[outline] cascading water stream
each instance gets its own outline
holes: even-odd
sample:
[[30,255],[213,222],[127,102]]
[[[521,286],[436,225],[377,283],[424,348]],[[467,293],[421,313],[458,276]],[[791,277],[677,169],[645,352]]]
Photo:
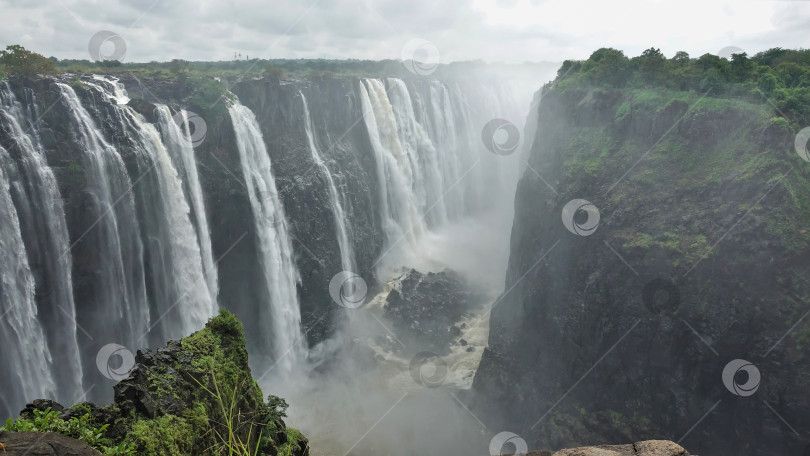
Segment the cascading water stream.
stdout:
[[76,248],[81,248],[88,257],[86,261],[94,266],[91,272],[94,278],[90,286],[92,301],[83,304],[93,310],[86,313],[94,316],[86,322],[88,331],[93,330],[93,338],[104,343],[113,341],[128,346],[136,346],[140,337],[148,332],[150,321],[150,311],[147,299],[144,274],[143,253],[131,182],[121,156],[105,139],[71,86],[61,83],[57,83],[62,99],[68,110],[75,140],[81,146],[82,158],[82,168],[87,181],[86,194],[93,215],[74,242]]
[[[85,82],[108,99],[117,101],[112,106],[114,116],[122,132],[126,132],[138,159],[139,171],[148,181],[136,189],[141,194],[142,210],[146,220],[142,227],[144,234],[149,241],[147,245],[150,261],[152,290],[157,317],[152,326],[160,325],[162,334],[154,339],[178,338],[201,328],[209,318],[216,314],[217,306],[209,286],[212,280],[206,273],[206,263],[209,271],[213,269],[210,240],[203,241],[191,222],[190,207],[186,200],[182,184],[168,151],[168,147],[186,148],[191,146],[172,119],[163,119],[169,110],[164,106],[157,107],[159,117],[169,136],[165,145],[157,129],[126,104],[129,100],[125,91],[116,81],[95,77],[101,84]],[[203,259],[202,249],[207,251],[207,259]],[[191,164],[196,167],[191,150]]]
[[178,112],[182,120],[181,125],[177,124],[172,117],[168,107],[164,105],[156,105],[159,121],[159,125],[163,133],[164,143],[169,151],[175,167],[182,177],[190,201],[196,228],[203,265],[203,270],[206,278],[211,301],[216,302],[218,294],[218,280],[217,271],[212,252],[210,233],[203,196],[202,186],[199,179],[195,154],[190,139],[188,114],[184,109]]
[[395,249],[408,251],[413,249],[417,241],[425,231],[424,220],[420,216],[413,190],[413,171],[411,167],[412,159],[406,155],[408,151],[404,150],[399,138],[396,118],[382,82],[374,79],[360,81],[359,88],[363,115],[375,157],[379,187],[382,222],[386,243],[384,255]]
[[428,116],[433,126],[433,136],[436,142],[436,148],[441,151],[439,161],[441,172],[445,177],[444,181],[443,198],[448,209],[448,217],[457,218],[465,212],[464,191],[464,186],[459,184],[466,170],[462,168],[461,160],[459,156],[458,135],[456,128],[454,114],[450,103],[447,89],[440,81],[430,81],[429,94],[429,108]]
[[29,266],[22,238],[19,219],[11,196],[7,169],[13,166],[6,150],[0,147],[0,228],[0,345],[2,349],[0,356],[3,368],[0,374],[4,388],[3,395],[6,399],[0,401],[0,410],[8,414],[18,410],[25,398],[55,396],[57,389],[51,370],[52,359],[38,315],[35,299],[35,281]]
[[411,167],[416,170],[414,187],[419,203],[419,210],[421,214],[426,215],[431,226],[439,226],[448,222],[448,215],[443,195],[444,183],[438,160],[438,153],[430,137],[421,124],[417,121],[409,91],[403,80],[393,78],[388,80],[390,88],[388,94],[396,120],[401,143],[408,156],[416,158],[412,162]]
[[356,271],[356,266],[352,243],[350,236],[349,230],[346,225],[347,218],[340,199],[345,199],[339,193],[329,169],[324,162],[316,145],[313,133],[312,121],[307,102],[303,93],[299,91],[303,104],[305,120],[305,131],[314,162],[326,180],[328,188],[331,208],[335,219],[336,233],[340,249],[341,259],[341,264],[343,271],[348,271],[352,272]]
[[[29,203],[24,209],[29,216],[20,221],[21,232],[29,262],[33,262],[42,271],[37,278],[37,307],[47,338],[40,343],[47,343],[53,356],[53,367],[58,383],[58,399],[63,400],[78,400],[81,393],[83,375],[77,338],[76,313],[73,296],[71,255],[66,253],[70,244],[62,200],[56,179],[51,169],[47,164],[35,124],[36,113],[33,92],[25,88],[26,100],[25,106],[18,101],[7,83],[0,85],[0,125],[17,150],[15,155],[21,172],[20,192],[25,194]],[[28,134],[21,126],[30,125]]]
[[272,353],[273,365],[283,374],[289,373],[307,353],[300,327],[301,318],[296,286],[300,278],[294,259],[288,225],[276,186],[270,160],[256,116],[236,99],[228,108],[235,133],[244,180],[253,214],[266,290],[270,299],[269,308],[261,305],[257,310],[259,321],[271,330],[265,332],[265,339],[259,344],[263,349],[259,356]]

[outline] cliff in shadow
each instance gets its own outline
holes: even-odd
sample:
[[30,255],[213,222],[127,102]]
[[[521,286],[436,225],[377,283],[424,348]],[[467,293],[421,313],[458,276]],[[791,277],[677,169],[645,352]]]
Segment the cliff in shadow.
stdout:
[[499,425],[524,437],[532,448],[558,448],[597,443],[611,444],[654,438],[672,438],[698,454],[799,454],[809,438],[805,423],[810,422],[808,354],[810,279],[810,164],[799,155],[793,143],[802,124],[791,123],[776,112],[765,95],[740,96],[733,91],[681,90],[658,83],[597,84],[585,78],[565,80],[565,64],[558,80],[544,88],[536,114],[537,130],[517,192],[510,261],[503,295],[492,308],[490,340],[474,382],[476,407]]

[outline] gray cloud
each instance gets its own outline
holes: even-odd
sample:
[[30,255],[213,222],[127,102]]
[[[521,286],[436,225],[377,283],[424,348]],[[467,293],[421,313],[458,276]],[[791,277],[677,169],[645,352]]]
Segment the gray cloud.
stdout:
[[[444,0],[353,0],[277,1],[239,0],[228,2],[180,0],[108,0],[103,2],[71,0],[0,0],[0,45],[18,43],[43,54],[66,58],[88,58],[87,42],[98,30],[110,30],[124,37],[129,48],[125,61],[144,61],[183,58],[191,60],[228,60],[235,52],[261,58],[399,58],[402,46],[412,38],[428,39],[438,47],[443,62],[474,59],[514,62],[584,58],[599,47],[614,46],[634,56],[650,45],[660,47],[667,55],[683,49],[695,56],[736,44],[752,53],[775,46],[808,47],[806,30],[810,29],[810,2],[770,2],[771,15],[762,17],[753,29],[735,22],[751,4],[722,2],[710,27],[696,28],[693,37],[670,27],[645,27],[654,22],[670,20],[657,10],[672,5],[654,1],[637,8],[619,5],[599,11],[587,4],[559,8],[554,0]],[[530,6],[544,9],[529,21],[520,8]],[[513,11],[517,25],[491,20]],[[691,30],[692,24],[683,24],[683,30]]]

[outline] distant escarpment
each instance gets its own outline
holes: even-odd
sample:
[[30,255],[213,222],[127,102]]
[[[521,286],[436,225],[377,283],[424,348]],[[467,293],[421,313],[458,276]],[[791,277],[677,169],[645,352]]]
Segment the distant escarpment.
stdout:
[[[138,350],[134,358],[134,366],[127,376],[120,375],[111,359],[107,361],[111,370],[108,374],[116,378],[125,377],[115,385],[114,403],[103,406],[82,402],[66,408],[54,401],[41,399],[28,404],[17,420],[10,420],[0,432],[0,443],[6,443],[9,454],[106,455],[181,456],[240,454],[284,456],[304,456],[309,454],[307,439],[297,431],[286,426],[283,420],[286,402],[274,396],[265,397],[251,374],[242,326],[233,314],[222,309],[220,315],[209,321],[205,328],[179,341],[169,341],[166,348]],[[126,364],[130,358],[119,351],[114,353]]]
[[723,94],[669,89],[653,83],[615,87],[561,79],[545,88],[536,110],[537,130],[516,195],[510,259],[504,294],[492,310],[490,340],[475,378],[476,406],[490,422],[521,435],[534,448],[563,448],[582,444],[617,443],[654,438],[674,439],[698,454],[799,455],[810,437],[806,425],[810,420],[809,321],[804,318],[810,306],[810,166],[793,144],[802,125],[788,122],[764,97],[758,100]]

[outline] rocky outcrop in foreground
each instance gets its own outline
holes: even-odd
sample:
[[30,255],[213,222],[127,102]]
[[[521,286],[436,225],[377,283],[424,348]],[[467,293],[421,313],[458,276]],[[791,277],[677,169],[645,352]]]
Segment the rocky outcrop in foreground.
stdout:
[[[271,395],[265,401],[261,390],[251,374],[242,326],[233,314],[222,310],[219,316],[210,320],[203,329],[179,341],[169,341],[166,347],[156,350],[139,350],[134,358],[135,364],[128,376],[115,385],[114,404],[100,406],[86,401],[67,408],[51,400],[36,400],[26,406],[20,418],[3,429],[13,431],[52,431],[59,432],[1,432],[0,439],[8,454],[87,456],[101,453],[111,455],[136,454],[140,456],[186,456],[232,454],[237,453],[279,456],[308,456],[308,440],[297,431],[286,427],[282,418],[287,405],[282,399]],[[90,445],[68,438],[77,438]]]

